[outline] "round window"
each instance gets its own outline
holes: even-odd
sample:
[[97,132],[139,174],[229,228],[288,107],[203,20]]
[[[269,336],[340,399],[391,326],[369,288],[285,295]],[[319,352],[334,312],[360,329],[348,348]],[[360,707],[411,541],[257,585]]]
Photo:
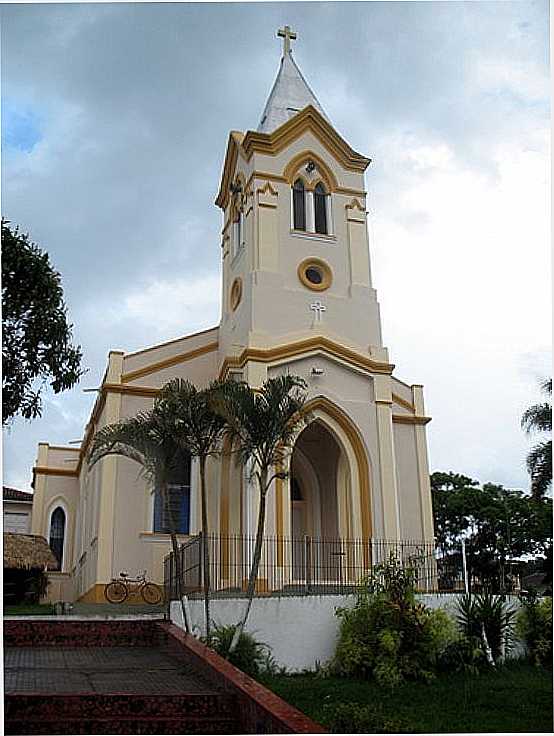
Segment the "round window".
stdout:
[[310,283],[317,285],[321,284],[323,281],[323,276],[321,272],[317,267],[311,266],[306,269],[305,272],[306,277]]
[[310,258],[303,261],[298,267],[298,276],[303,285],[311,290],[318,291],[322,291],[327,289],[331,286],[332,280],[332,273],[328,264],[322,260],[317,258]]
[[237,308],[240,303],[242,296],[242,281],[240,278],[236,278],[233,283],[231,287],[230,294],[230,305],[233,312]]

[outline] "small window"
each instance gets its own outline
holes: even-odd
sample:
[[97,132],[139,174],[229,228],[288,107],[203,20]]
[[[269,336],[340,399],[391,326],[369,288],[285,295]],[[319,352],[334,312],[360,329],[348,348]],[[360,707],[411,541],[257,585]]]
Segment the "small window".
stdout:
[[49,539],[49,545],[58,563],[58,570],[62,571],[65,530],[66,516],[64,511],[61,507],[57,507],[53,512],[51,517]]
[[306,218],[305,195],[305,190],[303,181],[299,179],[294,182],[293,189],[293,225],[295,230],[306,231]]
[[315,225],[315,232],[321,234],[328,234],[327,217],[327,213],[326,209],[327,205],[327,195],[323,184],[318,183],[314,190],[314,203]]
[[190,529],[190,456],[184,454],[176,460],[175,467],[170,476],[168,487],[168,497],[166,503],[159,492],[155,492],[154,503],[154,520],[153,531],[160,533],[169,533],[173,532],[183,534],[188,534]]

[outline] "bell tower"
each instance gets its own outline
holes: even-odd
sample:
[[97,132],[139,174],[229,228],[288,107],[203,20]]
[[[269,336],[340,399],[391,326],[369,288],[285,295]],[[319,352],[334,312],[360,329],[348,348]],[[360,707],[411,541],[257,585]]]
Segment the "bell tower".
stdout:
[[388,364],[388,354],[382,343],[379,307],[371,279],[364,173],[371,160],[353,150],[335,129],[294,61],[291,45],[296,36],[287,25],[277,33],[284,40],[280,66],[256,131],[230,133],[219,193],[215,202],[223,211],[222,250],[223,269],[220,351],[223,356],[237,356],[246,350],[270,350],[278,346],[309,341],[316,337],[329,340],[379,363]]

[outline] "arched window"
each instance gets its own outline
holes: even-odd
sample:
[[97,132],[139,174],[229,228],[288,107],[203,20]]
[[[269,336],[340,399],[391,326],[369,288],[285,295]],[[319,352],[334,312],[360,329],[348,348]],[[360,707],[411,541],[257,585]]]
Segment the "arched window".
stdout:
[[188,534],[190,529],[190,474],[191,470],[190,455],[183,453],[175,460],[175,466],[169,477],[167,504],[160,493],[155,491],[154,502],[154,520],[153,531],[160,533],[171,533],[174,529],[175,533]]
[[66,516],[64,511],[61,507],[57,507],[53,512],[51,516],[49,539],[49,545],[58,562],[58,570],[62,570],[65,532]]
[[327,213],[327,194],[322,183],[321,182],[316,185],[314,192],[314,204],[315,226],[315,233],[328,234]]
[[305,194],[304,182],[300,179],[297,179],[293,185],[293,225],[295,230],[299,230],[306,231],[306,217]]

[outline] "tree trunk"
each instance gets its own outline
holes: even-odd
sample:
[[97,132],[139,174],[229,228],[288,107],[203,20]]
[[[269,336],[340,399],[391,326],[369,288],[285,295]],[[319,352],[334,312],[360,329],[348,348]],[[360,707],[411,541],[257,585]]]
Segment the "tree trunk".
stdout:
[[258,517],[256,538],[254,552],[247,590],[247,602],[244,614],[242,619],[237,626],[229,650],[227,657],[235,650],[246,624],[250,611],[255,590],[259,567],[265,523],[266,505],[267,481],[268,469],[261,471],[259,480],[260,484],[260,501]]
[[209,646],[211,640],[210,621],[210,570],[208,525],[207,506],[206,484],[205,473],[206,457],[202,455],[199,459],[201,487],[202,536],[203,548],[203,575],[204,597],[205,619],[205,630],[206,640]]
[[186,633],[191,633],[189,623],[183,598],[184,599],[181,560],[177,536],[177,525],[172,511],[170,507],[168,493],[167,484],[165,481],[160,484],[160,489],[168,517],[171,522],[170,536],[172,548],[173,556],[175,560],[175,564],[177,583],[177,593],[179,598]]

